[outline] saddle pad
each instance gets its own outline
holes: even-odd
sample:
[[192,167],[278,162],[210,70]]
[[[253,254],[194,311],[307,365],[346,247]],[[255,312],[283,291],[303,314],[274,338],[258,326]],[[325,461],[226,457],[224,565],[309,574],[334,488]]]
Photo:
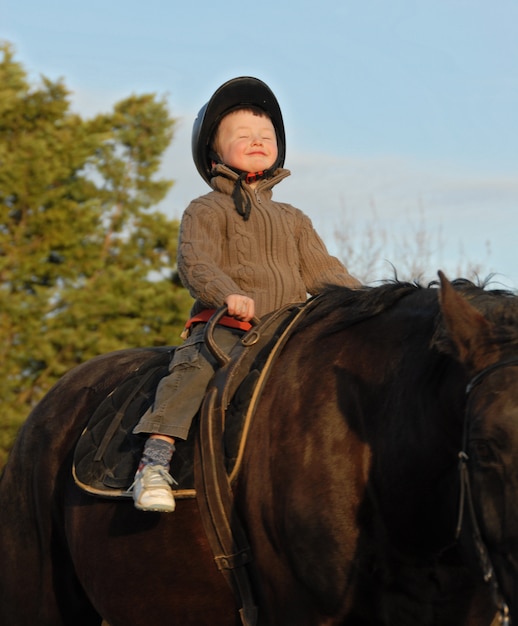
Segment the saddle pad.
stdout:
[[[131,497],[127,491],[132,484],[146,438],[132,432],[139,419],[153,402],[156,389],[161,378],[168,374],[168,367],[173,351],[167,351],[152,358],[108,395],[95,411],[77,444],[74,455],[73,472],[76,483],[86,491],[95,495],[110,497]],[[193,490],[193,442],[187,441],[177,441],[171,472],[178,483],[175,487],[178,496],[191,494],[179,492]]]
[[[73,473],[76,484],[90,494],[109,498],[132,497],[128,490],[132,484],[145,442],[145,436],[133,434],[133,429],[153,401],[159,381],[167,374],[171,351],[154,357],[106,397],[91,417],[76,446],[73,463]],[[229,414],[225,439],[226,463],[229,473],[235,462],[243,425],[242,421],[259,373],[255,370],[246,375],[236,393]],[[198,418],[196,415],[187,441],[177,440],[171,466],[171,473],[178,484],[172,486],[177,498],[194,497],[194,449]]]

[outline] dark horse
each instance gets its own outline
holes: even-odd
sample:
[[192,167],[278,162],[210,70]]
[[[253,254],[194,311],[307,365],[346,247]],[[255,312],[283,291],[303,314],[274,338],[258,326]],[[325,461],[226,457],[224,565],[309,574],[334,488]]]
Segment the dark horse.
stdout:
[[[396,282],[356,291],[336,287],[323,295],[290,337],[276,361],[251,424],[241,468],[233,485],[236,513],[246,531],[254,557],[252,578],[260,626],[388,625],[395,626],[489,626],[497,608],[518,625],[518,298],[510,293],[483,289],[461,280],[450,283],[441,274],[441,284],[428,287]],[[179,501],[174,515],[137,512],[129,500],[100,500],[77,488],[71,474],[72,452],[88,418],[107,393],[157,351],[140,348],[102,356],[71,370],[42,400],[22,428],[0,482],[0,625],[5,626],[76,626],[100,624],[102,618],[112,626],[236,626],[241,622],[233,594],[215,565],[194,499]]]

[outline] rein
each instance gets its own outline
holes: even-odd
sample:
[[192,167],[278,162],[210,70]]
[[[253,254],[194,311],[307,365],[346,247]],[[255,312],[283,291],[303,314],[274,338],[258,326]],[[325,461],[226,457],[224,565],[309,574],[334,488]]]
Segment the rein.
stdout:
[[494,603],[498,609],[500,623],[504,626],[510,626],[509,608],[501,593],[491,559],[486,545],[483,541],[473,502],[468,466],[469,457],[467,453],[468,431],[471,401],[471,393],[475,387],[489,375],[498,369],[505,367],[518,366],[518,357],[497,362],[483,369],[470,380],[466,388],[466,395],[467,401],[465,413],[462,443],[462,450],[458,453],[459,461],[460,493],[459,512],[456,533],[456,539],[460,537],[465,508],[467,508],[472,526],[474,543],[478,554],[479,562],[482,568],[484,581],[490,584]]

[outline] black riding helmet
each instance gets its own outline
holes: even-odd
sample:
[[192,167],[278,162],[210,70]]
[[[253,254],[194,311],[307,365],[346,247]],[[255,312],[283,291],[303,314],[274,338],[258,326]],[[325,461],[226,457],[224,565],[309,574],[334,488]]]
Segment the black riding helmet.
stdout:
[[260,108],[270,117],[276,132],[278,152],[277,160],[271,168],[271,172],[284,165],[285,153],[285,131],[281,111],[277,99],[269,87],[259,79],[251,77],[238,77],[228,81],[218,88],[211,98],[200,110],[194,122],[192,136],[192,151],[194,162],[198,171],[204,180],[210,184],[213,158],[210,145],[218,125],[222,118],[231,111],[244,107],[251,106]]

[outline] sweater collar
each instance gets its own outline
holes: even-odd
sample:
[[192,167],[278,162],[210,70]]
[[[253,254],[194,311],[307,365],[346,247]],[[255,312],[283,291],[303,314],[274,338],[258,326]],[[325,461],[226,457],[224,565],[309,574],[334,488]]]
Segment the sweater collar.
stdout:
[[234,170],[223,164],[216,164],[213,169],[213,176],[211,180],[211,186],[214,190],[222,192],[231,196],[234,201],[235,208],[245,221],[249,219],[252,203],[252,196],[259,197],[259,195],[266,194],[271,198],[273,186],[285,178],[290,175],[290,171],[283,168],[277,168],[270,177],[260,179],[256,187],[252,189],[247,181],[247,173],[240,174]]

